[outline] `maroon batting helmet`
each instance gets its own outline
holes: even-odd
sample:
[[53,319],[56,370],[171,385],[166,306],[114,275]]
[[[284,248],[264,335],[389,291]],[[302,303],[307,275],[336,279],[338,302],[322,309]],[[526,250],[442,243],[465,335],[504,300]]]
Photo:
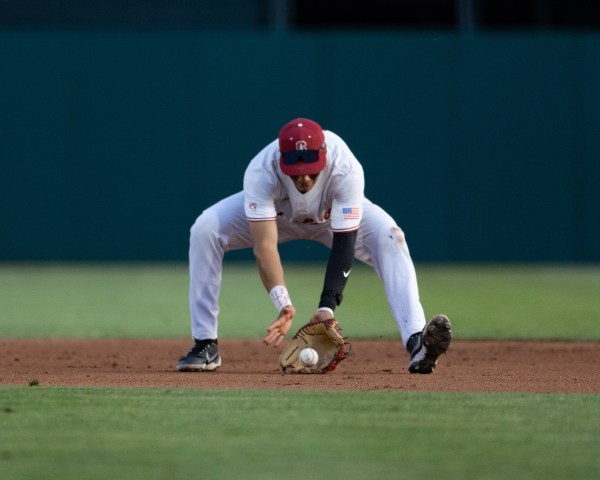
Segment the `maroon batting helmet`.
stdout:
[[326,147],[324,134],[320,125],[314,121],[304,118],[298,118],[291,121],[282,127],[279,133],[279,145],[281,154],[280,159],[280,167],[283,173],[289,176],[312,175],[318,174],[325,168],[326,160]]

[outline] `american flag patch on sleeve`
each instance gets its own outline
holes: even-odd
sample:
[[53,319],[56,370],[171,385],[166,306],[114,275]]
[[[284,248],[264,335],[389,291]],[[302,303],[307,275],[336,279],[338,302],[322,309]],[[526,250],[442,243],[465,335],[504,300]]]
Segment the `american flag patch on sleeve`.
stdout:
[[342,209],[343,219],[348,220],[355,219],[359,219],[359,208],[357,207],[347,207]]

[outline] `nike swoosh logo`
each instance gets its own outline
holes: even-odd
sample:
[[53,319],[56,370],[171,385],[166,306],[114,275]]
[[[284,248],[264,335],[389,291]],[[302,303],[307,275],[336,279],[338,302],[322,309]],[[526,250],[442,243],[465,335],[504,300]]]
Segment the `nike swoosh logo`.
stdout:
[[344,277],[347,278],[349,275],[351,271],[350,269],[348,272],[344,271],[343,272]]
[[206,363],[212,363],[217,359],[218,355],[218,353],[216,353],[206,359],[209,361]]

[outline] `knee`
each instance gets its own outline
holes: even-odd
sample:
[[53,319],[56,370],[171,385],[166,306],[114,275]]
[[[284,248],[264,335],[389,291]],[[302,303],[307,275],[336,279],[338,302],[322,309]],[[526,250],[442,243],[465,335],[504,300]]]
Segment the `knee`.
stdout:
[[380,232],[379,239],[380,250],[389,254],[399,254],[407,249],[406,241],[404,231],[397,226],[394,225],[390,227],[386,227],[383,231]]
[[387,233],[387,237],[399,245],[405,245],[406,241],[404,232],[398,227],[394,226],[389,229]]
[[201,243],[204,243],[208,241],[212,241],[216,238],[217,226],[216,217],[208,211],[204,211],[196,220],[190,230],[190,245]]

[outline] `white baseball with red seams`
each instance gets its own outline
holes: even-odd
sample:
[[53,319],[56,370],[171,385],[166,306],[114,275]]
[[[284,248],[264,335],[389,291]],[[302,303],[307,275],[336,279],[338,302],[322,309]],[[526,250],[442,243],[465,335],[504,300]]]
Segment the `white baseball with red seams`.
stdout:
[[310,367],[314,366],[318,363],[319,357],[318,359],[318,354],[314,349],[310,348],[304,348],[300,353],[299,358],[301,363],[306,367]]

